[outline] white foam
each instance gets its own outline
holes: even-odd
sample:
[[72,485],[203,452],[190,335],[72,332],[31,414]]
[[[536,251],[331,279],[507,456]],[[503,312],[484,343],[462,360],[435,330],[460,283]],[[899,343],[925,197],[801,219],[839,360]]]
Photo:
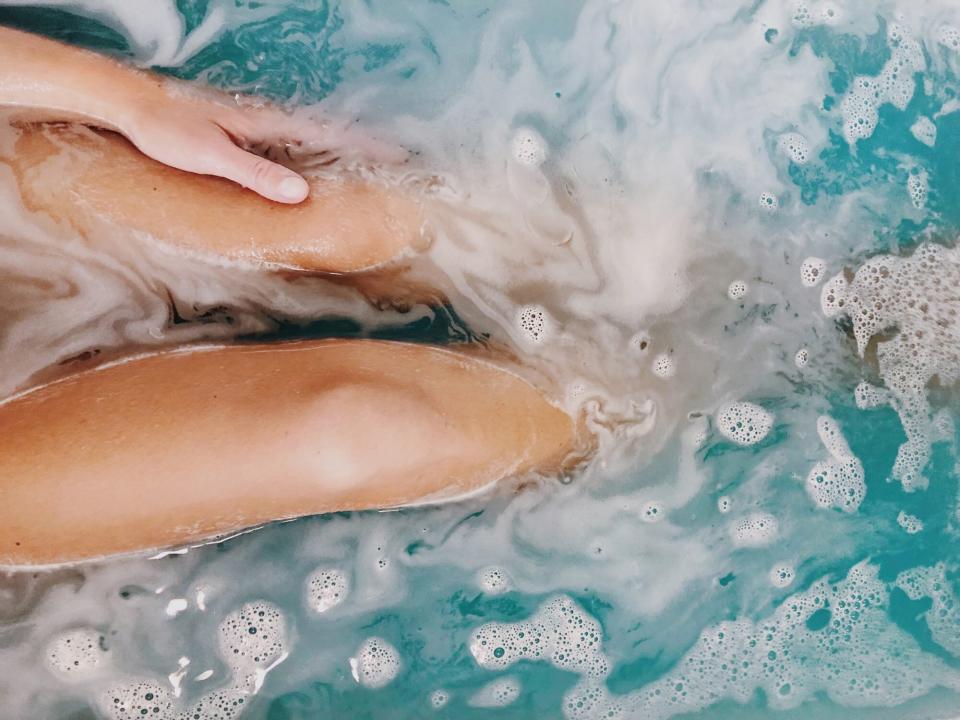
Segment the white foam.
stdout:
[[870,383],[863,381],[857,385],[854,392],[855,402],[859,409],[871,409],[885,405],[890,403],[891,397],[889,392]]
[[759,206],[762,210],[773,213],[779,208],[779,199],[777,195],[767,191],[761,193],[758,199]]
[[778,140],[778,149],[793,162],[799,165],[806,164],[809,158],[809,144],[807,140],[803,135],[793,132],[782,134]]
[[797,368],[801,369],[805,367],[808,363],[809,359],[809,350],[806,348],[800,348],[795,354],[794,359],[794,363]]
[[729,512],[732,508],[733,503],[731,498],[727,496],[721,496],[717,501],[717,507],[719,512],[724,514]]
[[773,415],[762,407],[754,403],[745,402],[728,403],[720,408],[716,416],[716,422],[719,432],[727,439],[741,446],[750,446],[762,441],[769,433],[773,426],[774,419]]
[[477,575],[477,582],[485,594],[492,595],[499,595],[511,590],[511,585],[510,578],[504,570],[498,567],[490,566],[480,570]]
[[897,517],[897,521],[901,528],[903,528],[905,532],[912,535],[921,532],[924,528],[924,524],[920,519],[913,515],[901,510]]
[[795,570],[791,564],[778,564],[772,568],[769,575],[771,584],[775,587],[780,588],[784,588],[789,586],[794,582],[796,575]]
[[644,522],[653,523],[658,522],[664,518],[664,509],[661,503],[654,501],[648,501],[641,507],[641,518]]
[[517,678],[509,677],[495,679],[477,691],[469,700],[469,705],[481,708],[496,708],[509,706],[519,698],[522,687],[520,682]]
[[779,535],[779,524],[776,518],[769,513],[761,512],[756,512],[741,518],[730,525],[730,534],[736,547],[760,547],[768,545]]
[[937,136],[937,128],[931,119],[925,116],[920,116],[916,122],[910,128],[911,132],[915,139],[931,148],[935,145]]
[[[941,385],[948,386],[960,379],[960,325],[957,321],[960,303],[953,289],[960,286],[960,250],[924,243],[909,257],[882,255],[868,260],[857,270],[849,284],[839,275],[830,282],[839,288],[833,301],[823,303],[828,316],[843,313],[851,318],[858,351],[863,357],[872,338],[881,335],[876,350],[879,371],[887,390],[889,403],[898,414],[907,439],[899,449],[892,474],[909,491],[926,487],[927,481],[922,472],[929,458],[931,443],[937,440],[933,420],[933,413],[926,395],[927,385],[936,377]],[[862,401],[868,406],[882,401],[878,395],[861,386]]]
[[665,379],[675,376],[676,371],[676,367],[673,359],[669,353],[660,353],[654,359],[651,368],[655,376]]
[[549,315],[545,309],[538,305],[525,305],[518,310],[516,316],[516,324],[523,337],[527,342],[537,345],[541,344],[551,335],[553,324]]
[[960,600],[946,574],[946,565],[941,562],[932,567],[918,567],[899,573],[895,585],[901,589],[914,601],[928,596],[932,602],[931,607],[923,614],[935,642],[956,657],[960,658]]
[[823,278],[826,267],[826,261],[821,258],[811,256],[803,260],[800,267],[800,273],[801,283],[806,287],[813,287],[819,284]]
[[219,650],[226,663],[230,666],[239,685],[252,685],[254,690],[258,690],[266,673],[285,658],[288,652],[288,643],[285,617],[280,609],[271,603],[263,601],[256,601],[245,604],[225,617],[218,627]]
[[437,689],[432,692],[429,699],[432,707],[436,710],[442,709],[444,707],[448,704],[450,697],[449,692],[443,689]]
[[851,145],[872,135],[877,125],[880,107],[885,104],[891,104],[899,110],[905,110],[915,91],[914,73],[925,71],[926,63],[921,45],[906,28],[896,23],[890,23],[887,29],[887,41],[891,51],[891,56],[877,77],[859,76],[854,79],[851,89],[841,102],[841,113],[843,117],[845,138]]
[[839,314],[845,310],[848,283],[843,273],[838,273],[825,284],[821,292],[821,309],[824,315],[828,317],[833,317]]
[[108,655],[103,645],[104,639],[99,632],[90,628],[77,628],[62,633],[53,638],[46,647],[47,666],[60,676],[67,677],[86,676],[92,673],[106,663]]
[[514,134],[511,145],[513,158],[519,163],[538,168],[547,158],[547,146],[545,141],[536,131],[529,128],[521,128]]
[[914,169],[908,176],[907,189],[911,202],[916,209],[922,209],[926,206],[928,191],[928,176],[926,171]]
[[386,686],[392,682],[400,671],[402,664],[400,655],[394,646],[381,637],[373,636],[363,642],[349,662],[354,680],[363,686],[372,689],[378,689]]
[[321,567],[312,572],[305,581],[305,589],[307,606],[318,613],[324,613],[341,604],[348,597],[350,590],[349,577],[339,568]]
[[175,716],[173,701],[168,690],[154,681],[144,680],[119,684],[105,691],[99,698],[99,707],[111,720],[135,720],[148,717],[152,720],[174,720]]
[[956,53],[960,51],[960,30],[951,25],[942,25],[937,32],[937,42],[944,47]]
[[860,461],[851,451],[836,421],[827,416],[820,416],[817,421],[817,432],[830,457],[817,463],[809,472],[805,484],[808,494],[817,505],[824,508],[835,507],[849,513],[855,512],[866,495],[866,489],[863,466]]
[[739,300],[745,297],[749,291],[749,285],[745,282],[741,280],[735,280],[729,286],[727,292],[728,297],[732,300]]

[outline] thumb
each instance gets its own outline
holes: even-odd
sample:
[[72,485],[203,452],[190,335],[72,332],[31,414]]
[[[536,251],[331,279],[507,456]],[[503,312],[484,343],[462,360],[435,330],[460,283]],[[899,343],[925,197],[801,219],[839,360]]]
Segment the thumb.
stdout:
[[309,185],[300,175],[278,164],[243,150],[231,143],[224,149],[224,153],[213,173],[235,182],[254,191],[264,197],[277,202],[294,204],[302,201],[309,195]]

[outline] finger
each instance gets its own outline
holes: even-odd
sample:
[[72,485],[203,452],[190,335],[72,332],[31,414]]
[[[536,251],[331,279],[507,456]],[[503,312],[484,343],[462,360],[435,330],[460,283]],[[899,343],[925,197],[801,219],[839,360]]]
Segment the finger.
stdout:
[[206,172],[224,177],[252,190],[264,197],[277,202],[294,204],[302,201],[309,195],[309,185],[300,175],[276,163],[243,150],[230,143],[226,143],[222,155],[214,161],[214,166]]

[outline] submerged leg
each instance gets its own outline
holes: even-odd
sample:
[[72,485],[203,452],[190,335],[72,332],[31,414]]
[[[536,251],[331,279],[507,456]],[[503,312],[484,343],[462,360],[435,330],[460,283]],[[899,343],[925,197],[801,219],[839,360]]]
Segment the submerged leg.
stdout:
[[0,159],[13,169],[26,208],[66,221],[84,235],[94,234],[99,223],[107,222],[145,234],[174,249],[233,260],[309,271],[344,273],[374,268],[418,247],[422,241],[422,220],[418,203],[398,189],[352,176],[311,179],[311,196],[303,203],[291,206],[271,202],[227,180],[184,172],[150,160],[117,134],[67,126],[26,126],[16,129],[17,137]]
[[444,349],[401,343],[351,340],[193,349],[146,356],[87,372],[34,390],[0,404],[0,565],[42,565],[194,542],[274,520],[324,512],[387,507],[454,497],[483,487],[503,477],[534,470],[558,471],[575,446],[574,422],[523,379],[492,365]]

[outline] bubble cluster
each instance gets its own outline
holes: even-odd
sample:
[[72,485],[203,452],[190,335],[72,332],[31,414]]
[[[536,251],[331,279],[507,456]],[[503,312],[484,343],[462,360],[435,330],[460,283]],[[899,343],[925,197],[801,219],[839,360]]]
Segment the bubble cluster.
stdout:
[[803,260],[800,267],[800,273],[801,283],[806,287],[814,287],[820,283],[823,277],[826,266],[826,261],[820,258],[811,256]]
[[838,8],[832,4],[827,3],[821,7],[818,12],[810,7],[813,5],[815,9],[820,3],[813,3],[799,2],[795,4],[793,12],[791,15],[791,24],[798,29],[806,29],[814,27],[818,25],[832,25],[838,23],[841,16]]
[[799,165],[805,164],[809,158],[809,145],[807,140],[803,135],[793,132],[782,134],[778,140],[778,148],[784,154],[793,162]]
[[675,362],[670,355],[666,353],[662,353],[655,356],[652,366],[652,372],[658,377],[666,379],[674,376],[676,372]]
[[848,283],[843,273],[838,273],[825,284],[821,292],[821,310],[826,317],[834,317],[845,311]]
[[806,348],[800,348],[796,353],[794,357],[794,363],[797,368],[801,368],[805,367],[808,363],[809,359],[809,350]]
[[519,163],[529,166],[538,167],[546,160],[547,154],[546,142],[535,130],[528,128],[520,128],[514,135],[511,145],[513,158]]
[[885,104],[891,104],[901,111],[905,110],[915,91],[914,74],[925,70],[926,63],[921,45],[907,29],[893,22],[887,27],[887,41],[891,51],[891,56],[877,77],[857,76],[852,84],[852,88],[841,103],[845,137],[850,144],[871,136],[877,125],[880,107]]
[[792,565],[786,564],[778,564],[772,568],[769,575],[771,584],[778,588],[785,588],[792,584],[795,578],[796,573]]
[[937,31],[937,42],[944,47],[955,52],[960,52],[960,30],[951,25],[944,25]]
[[[926,487],[927,481],[922,472],[929,458],[931,443],[938,440],[926,388],[935,377],[942,386],[953,385],[960,377],[960,301],[954,289],[960,285],[960,250],[924,243],[909,257],[882,255],[870,259],[858,269],[849,284],[842,273],[832,279],[824,289],[832,288],[833,300],[821,302],[828,315],[845,314],[850,317],[859,354],[864,356],[872,337],[881,336],[875,348],[879,371],[888,392],[889,405],[898,413],[907,439],[899,448],[892,474],[908,491]],[[869,393],[871,401],[878,399],[874,393]]]
[[739,519],[729,527],[734,544],[739,547],[761,547],[770,544],[777,536],[779,532],[779,525],[777,519],[768,513],[756,512]]
[[749,402],[737,402],[727,404],[721,407],[716,416],[716,422],[719,432],[727,439],[741,446],[750,446],[762,441],[769,433],[773,426],[774,416],[759,405]]
[[477,582],[485,594],[492,595],[500,595],[510,590],[511,585],[510,580],[506,572],[498,567],[491,566],[484,568],[477,573]]
[[173,702],[168,690],[157,683],[150,681],[137,681],[112,687],[100,696],[99,703],[104,713],[113,720],[130,720],[146,718],[153,720],[174,720],[175,716]]
[[516,324],[526,340],[534,344],[541,344],[550,334],[552,324],[549,316],[544,308],[538,305],[528,305],[520,308],[516,316]]
[[609,671],[608,662],[601,652],[602,632],[598,622],[588,615],[567,596],[558,596],[548,601],[527,621],[512,623],[490,622],[472,632],[469,644],[470,652],[481,667],[493,670],[502,670],[521,660],[544,660],[559,668],[594,678],[603,678]]
[[817,506],[825,508],[835,507],[849,513],[855,512],[859,507],[866,494],[864,470],[861,462],[851,451],[836,421],[827,416],[822,416],[817,419],[817,432],[830,457],[817,463],[809,472],[805,485],[808,494]]
[[739,300],[745,297],[749,291],[749,285],[745,282],[741,280],[736,280],[729,285],[727,292],[728,297],[732,300]]
[[858,384],[854,392],[855,403],[859,409],[872,409],[884,405],[889,404],[891,397],[888,391],[864,381]]
[[83,676],[91,673],[107,661],[108,655],[103,643],[104,639],[100,633],[90,628],[79,628],[64,632],[51,640],[46,649],[47,666],[60,675],[66,677]]
[[913,206],[917,209],[922,209],[926,206],[928,190],[928,177],[926,171],[920,170],[914,170],[908,175],[907,188]]
[[937,132],[937,128],[930,118],[922,115],[910,128],[912,135],[920,142],[929,147],[933,147],[936,142]]
[[432,707],[436,710],[442,709],[444,707],[448,704],[450,697],[449,693],[443,689],[437,689],[432,692],[429,699]]
[[769,212],[773,212],[777,210],[779,206],[779,199],[775,194],[768,192],[762,192],[759,197],[758,202],[761,209]]
[[234,720],[239,717],[245,708],[249,695],[248,691],[237,688],[228,688],[207,693],[187,710],[177,716],[175,720]]
[[954,656],[960,658],[960,601],[947,576],[945,564],[941,562],[932,567],[919,567],[904,571],[898,575],[895,584],[908,595],[910,599],[915,601],[928,596],[932,602],[931,607],[923,614],[934,641]]
[[719,512],[725,514],[729,512],[732,508],[732,499],[727,496],[721,496],[717,501],[717,507]]
[[[510,624],[488,623],[471,634],[470,649],[480,666],[491,669],[503,669],[520,660],[543,660],[582,676],[564,696],[563,712],[571,720],[591,720],[595,718],[640,718],[658,720],[693,713],[727,699],[747,704],[762,690],[771,709],[793,709],[821,693],[835,702],[859,707],[898,704],[922,695],[940,685],[955,687],[959,684],[954,670],[921,649],[915,639],[888,620],[889,594],[875,567],[863,562],[852,568],[845,579],[835,584],[823,579],[784,600],[771,616],[757,622],[744,619],[722,622],[703,631],[694,645],[666,675],[629,694],[614,695],[605,684],[610,667],[599,639],[600,626],[568,598],[552,598],[528,620]],[[557,649],[557,635],[574,640]]]
[[373,636],[364,641],[350,660],[351,672],[356,682],[365,687],[372,689],[378,689],[386,686],[396,677],[400,670],[402,665],[399,652],[387,641],[381,637]]
[[227,615],[218,628],[219,649],[222,656],[238,677],[263,673],[285,657],[287,650],[287,637],[285,620],[281,610],[271,603],[263,601],[255,601],[244,605]]
[[907,533],[912,535],[921,532],[924,528],[924,524],[920,519],[913,515],[901,510],[897,517],[897,521],[901,528]]
[[655,501],[649,501],[643,504],[641,511],[641,517],[644,522],[652,523],[659,522],[664,516],[664,511],[662,505]]
[[306,595],[308,607],[318,613],[325,613],[342,603],[349,594],[350,586],[348,577],[344,572],[336,568],[319,568],[308,576],[306,583]]
[[509,706],[519,698],[522,689],[519,680],[513,677],[504,677],[492,681],[477,691],[469,700],[469,705],[482,708],[493,708]]

